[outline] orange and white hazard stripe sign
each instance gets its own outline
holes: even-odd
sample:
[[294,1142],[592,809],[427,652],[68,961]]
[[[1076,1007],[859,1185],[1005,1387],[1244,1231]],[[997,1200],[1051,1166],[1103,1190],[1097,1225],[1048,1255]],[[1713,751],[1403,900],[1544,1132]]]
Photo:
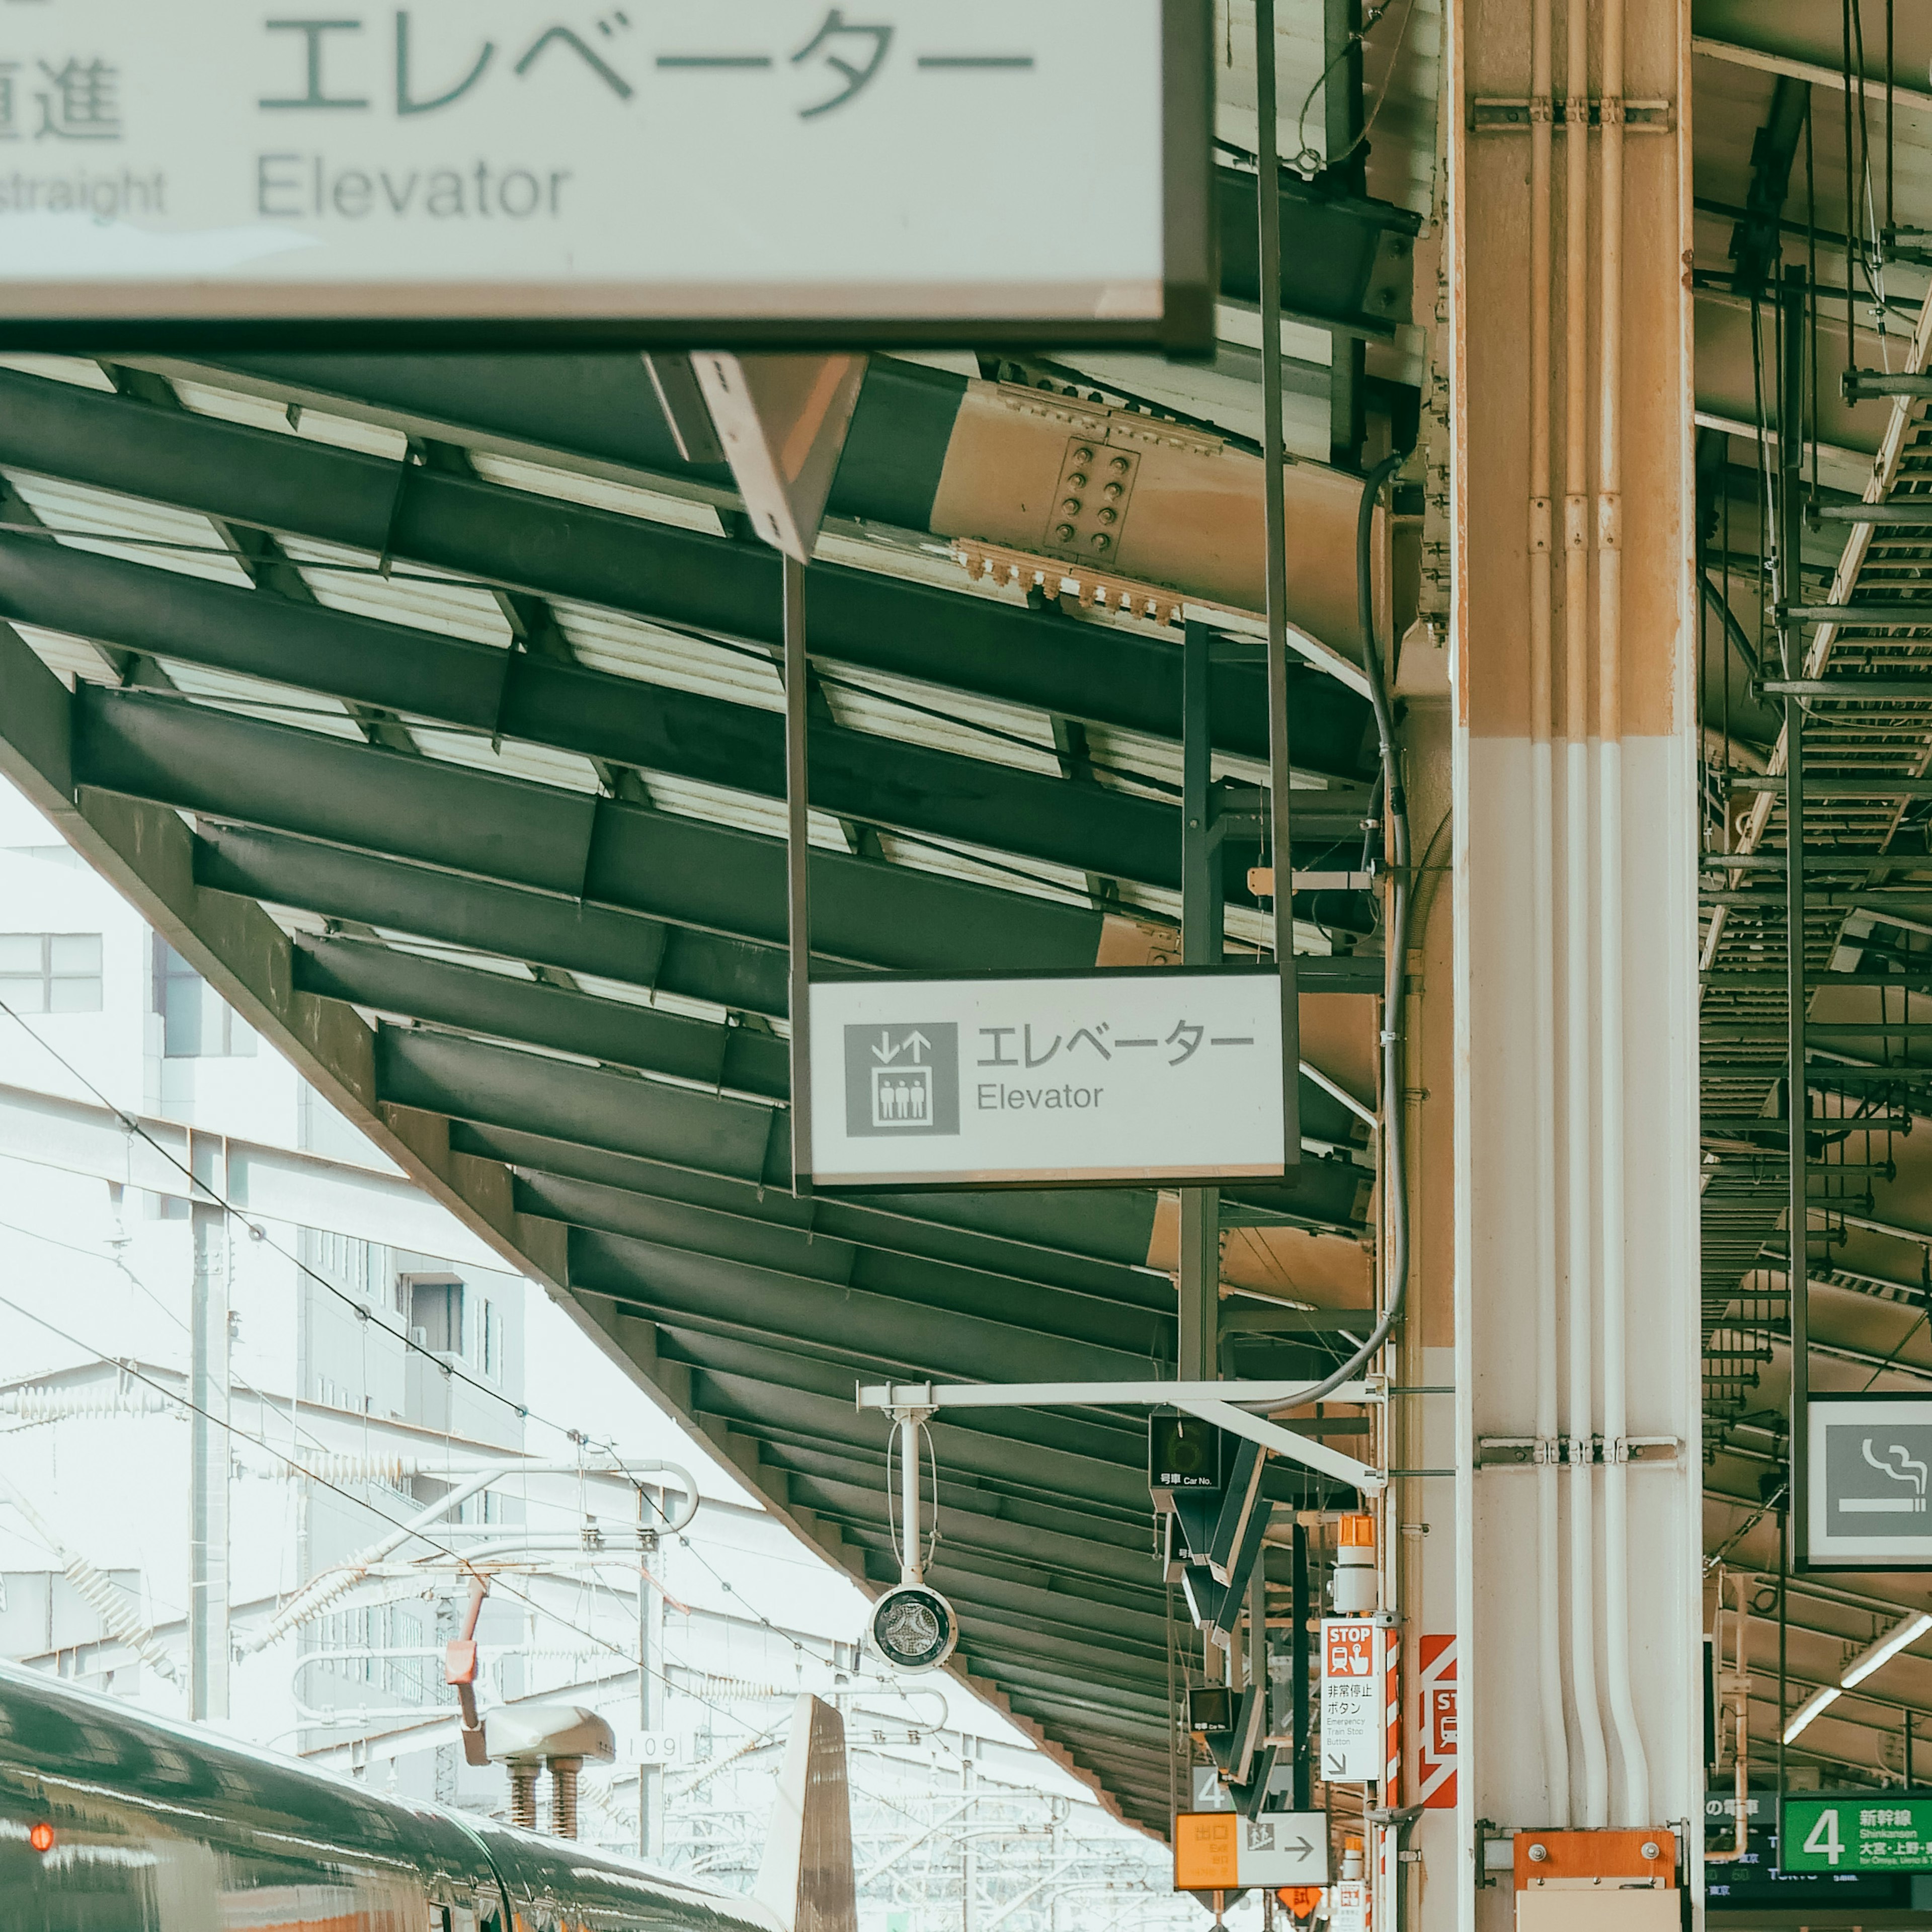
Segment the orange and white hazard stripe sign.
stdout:
[[1457,1720],[1456,1641],[1454,1635],[1424,1635],[1419,1646],[1419,1722],[1417,1754],[1417,1801],[1428,1808],[1454,1808],[1456,1802]]
[[1400,1804],[1402,1750],[1402,1703],[1400,1685],[1401,1644],[1392,1635],[1386,1643],[1384,1651],[1385,1762],[1382,1802],[1384,1806],[1394,1808]]

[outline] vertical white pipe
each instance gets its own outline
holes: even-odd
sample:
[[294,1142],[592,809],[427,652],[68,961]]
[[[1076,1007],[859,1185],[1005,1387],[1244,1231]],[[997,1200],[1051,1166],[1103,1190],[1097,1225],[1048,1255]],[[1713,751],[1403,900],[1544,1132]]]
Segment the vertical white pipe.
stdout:
[[[1529,512],[1531,594],[1532,958],[1534,1072],[1535,1257],[1538,1287],[1535,1432],[1544,1456],[1553,1455],[1559,1425],[1556,1131],[1553,910],[1552,614],[1550,416],[1552,83],[1552,0],[1532,0]],[[1546,1460],[1537,1468],[1538,1676],[1548,1816],[1558,1825],[1570,1822],[1570,1765],[1562,1660],[1560,1497],[1558,1465]]]
[[1584,1795],[1577,1822],[1594,1828],[1608,1825],[1608,1767],[1596,1668],[1594,1427],[1592,1053],[1588,748],[1588,104],[1587,0],[1568,0],[1567,12],[1566,209],[1565,625],[1566,628],[1565,967],[1568,1326],[1570,1456],[1570,1678],[1582,1756]]
[[1628,1362],[1625,1267],[1624,1028],[1621,674],[1621,322],[1624,167],[1624,0],[1602,0],[1600,316],[1598,540],[1599,717],[1600,1014],[1603,1250],[1604,1586],[1606,1687],[1623,1776],[1624,1825],[1634,1828],[1649,1825],[1649,1772],[1633,1699],[1630,1664],[1627,1435]]
[[921,1416],[919,1412],[908,1410],[899,1417],[901,1547],[902,1583],[917,1583],[922,1580],[920,1465]]

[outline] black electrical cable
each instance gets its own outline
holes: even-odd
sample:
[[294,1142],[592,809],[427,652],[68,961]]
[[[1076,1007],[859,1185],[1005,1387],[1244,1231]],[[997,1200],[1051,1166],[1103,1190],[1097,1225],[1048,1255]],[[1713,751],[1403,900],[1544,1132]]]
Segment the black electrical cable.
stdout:
[[1384,1007],[1381,1038],[1382,1067],[1382,1133],[1384,1172],[1389,1204],[1388,1244],[1383,1272],[1387,1301],[1379,1320],[1358,1348],[1324,1380],[1298,1398],[1298,1406],[1318,1402],[1356,1375],[1384,1347],[1405,1304],[1409,1234],[1402,1111],[1402,1026],[1410,892],[1408,813],[1390,702],[1374,628],[1372,564],[1374,512],[1381,490],[1408,459],[1406,452],[1387,458],[1370,472],[1364,484],[1358,512],[1357,549],[1358,608],[1366,673],[1378,734],[1384,783],[1385,848],[1389,877],[1389,914],[1385,934]]

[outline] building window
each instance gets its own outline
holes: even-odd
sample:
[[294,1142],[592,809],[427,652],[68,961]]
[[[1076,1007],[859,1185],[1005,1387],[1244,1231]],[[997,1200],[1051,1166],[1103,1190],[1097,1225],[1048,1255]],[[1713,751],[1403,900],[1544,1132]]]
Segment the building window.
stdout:
[[103,1007],[102,936],[98,934],[0,934],[0,998],[17,1014],[59,1014],[100,1012]]
[[445,1358],[470,1358],[466,1341],[464,1287],[460,1278],[448,1275],[408,1276],[410,1291],[410,1327],[422,1346]]
[[164,938],[154,936],[154,1006],[163,1018],[164,1058],[253,1057],[256,1052],[255,1033]]

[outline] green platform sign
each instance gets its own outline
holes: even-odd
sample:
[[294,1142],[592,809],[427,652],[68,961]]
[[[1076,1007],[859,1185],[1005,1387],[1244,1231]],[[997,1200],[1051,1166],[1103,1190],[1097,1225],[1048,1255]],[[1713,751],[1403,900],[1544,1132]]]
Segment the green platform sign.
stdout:
[[1932,1870],[1932,1797],[1870,1792],[1786,1800],[1781,1868],[1786,1872],[1826,1872],[1841,1874],[1900,1874]]

